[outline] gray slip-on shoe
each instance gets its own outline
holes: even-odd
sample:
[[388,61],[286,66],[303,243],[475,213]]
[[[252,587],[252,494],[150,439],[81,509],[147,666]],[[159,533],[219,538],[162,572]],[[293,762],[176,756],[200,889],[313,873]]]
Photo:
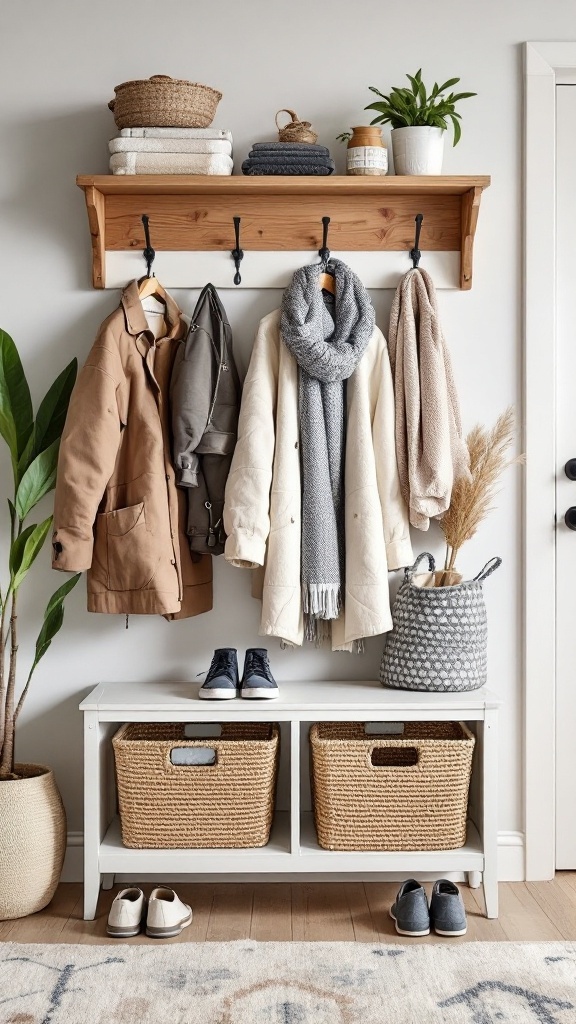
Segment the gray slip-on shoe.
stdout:
[[397,933],[406,936],[419,937],[428,935],[430,931],[430,918],[427,897],[422,885],[414,879],[407,879],[402,885],[390,910],[390,916],[394,920]]
[[434,883],[430,905],[430,917],[432,926],[437,934],[443,936],[453,937],[465,935],[467,930],[467,919],[462,897],[458,888],[454,883],[446,879],[440,879]]
[[212,700],[233,699],[239,695],[239,674],[236,649],[228,648],[215,649],[210,667],[203,684],[199,691],[199,698]]

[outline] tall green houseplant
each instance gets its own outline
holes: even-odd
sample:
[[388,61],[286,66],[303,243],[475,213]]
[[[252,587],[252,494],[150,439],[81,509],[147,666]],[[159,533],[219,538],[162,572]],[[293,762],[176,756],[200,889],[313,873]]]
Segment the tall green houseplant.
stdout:
[[0,781],[17,778],[14,761],[15,728],[35,669],[63,624],[65,598],[77,583],[80,573],[73,576],[54,592],[47,605],[36,641],[35,650],[24,685],[18,694],[18,603],[21,588],[42,548],[51,528],[52,516],[39,523],[28,523],[31,513],[43,496],[55,487],[59,445],[71,393],[77,375],[77,362],[74,358],[54,381],[42,401],[34,418],[30,390],[15,343],[7,333],[0,329],[0,434],[8,447],[12,469],[13,485],[11,497],[7,498],[10,517],[10,528],[7,571],[4,583],[0,589]]

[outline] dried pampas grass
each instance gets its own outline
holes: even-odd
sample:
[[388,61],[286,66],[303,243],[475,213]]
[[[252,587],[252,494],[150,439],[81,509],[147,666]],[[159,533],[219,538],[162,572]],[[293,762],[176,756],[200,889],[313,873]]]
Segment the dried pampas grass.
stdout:
[[455,482],[452,491],[450,507],[438,521],[446,542],[445,572],[453,571],[458,553],[463,544],[474,536],[479,526],[493,509],[493,502],[498,490],[499,479],[507,467],[524,461],[524,455],[509,459],[508,452],[514,440],[515,432],[514,408],[510,407],[498,418],[492,430],[477,424],[467,436],[466,441],[470,457],[470,478],[461,478]]

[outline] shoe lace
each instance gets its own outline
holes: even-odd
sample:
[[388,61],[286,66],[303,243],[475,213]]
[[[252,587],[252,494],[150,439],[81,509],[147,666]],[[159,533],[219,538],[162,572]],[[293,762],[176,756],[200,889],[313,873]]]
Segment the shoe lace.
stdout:
[[222,651],[214,655],[212,661],[210,668],[206,677],[207,681],[219,675],[227,675],[233,682],[235,677],[234,668],[234,659],[232,654],[227,652]]
[[247,659],[246,669],[247,673],[255,672],[262,675],[267,676],[269,672],[269,664],[267,656],[262,654],[259,652],[251,652],[247,655]]

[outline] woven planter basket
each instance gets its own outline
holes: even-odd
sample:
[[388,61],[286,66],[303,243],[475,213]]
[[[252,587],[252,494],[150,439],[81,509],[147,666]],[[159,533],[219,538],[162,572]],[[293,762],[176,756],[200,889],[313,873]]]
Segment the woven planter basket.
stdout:
[[111,100],[108,105],[113,112],[116,124],[119,129],[134,127],[178,127],[205,128],[212,124],[218,104],[222,97],[220,92],[207,86],[156,74],[149,79],[124,82],[115,88],[115,99]]
[[468,795],[475,738],[462,722],[406,722],[402,738],[366,736],[363,723],[322,723],[311,726],[312,775],[315,821],[320,846],[329,850],[372,851],[444,850],[460,848],[465,844]]
[[429,586],[427,576],[417,576],[416,571],[421,560],[427,558],[430,573],[435,574],[435,560],[429,552],[419,555],[413,566],[405,571],[405,578],[397,594],[392,612],[393,628],[386,638],[380,669],[380,682],[387,687],[426,691],[469,691],[485,685],[487,677],[487,619],[482,582],[501,565],[501,558],[493,558],[474,579],[447,586]]
[[[279,751],[279,731],[277,726],[269,723],[230,723],[222,725],[222,737],[217,739],[186,739],[184,724],[154,724],[124,724],[113,738],[123,843],[130,848],[243,848],[264,846],[268,842],[272,823]],[[208,748],[216,752],[216,764],[201,766],[175,765],[170,761],[174,748]]]
[[59,882],[66,848],[66,817],[62,801],[51,768],[33,764],[16,764],[14,768],[19,778],[0,782],[0,921],[22,917],[38,912],[51,902]]

